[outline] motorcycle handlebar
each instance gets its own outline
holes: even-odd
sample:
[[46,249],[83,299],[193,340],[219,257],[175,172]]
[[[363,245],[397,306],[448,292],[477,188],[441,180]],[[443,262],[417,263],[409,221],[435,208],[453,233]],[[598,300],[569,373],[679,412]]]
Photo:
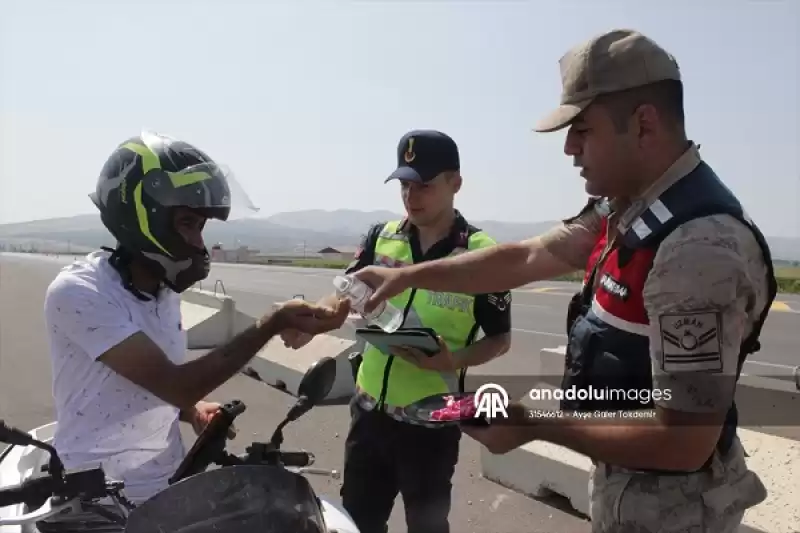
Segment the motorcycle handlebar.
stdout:
[[34,500],[43,500],[47,498],[51,491],[49,490],[50,478],[39,478],[41,479],[29,480],[17,485],[0,490],[0,507],[4,507]]
[[28,433],[13,427],[7,425],[4,420],[0,420],[0,441],[13,445],[22,446],[27,446],[37,442]]
[[[120,484],[108,483],[102,468],[95,468],[65,473],[54,449],[49,445],[36,440],[33,436],[15,428],[7,426],[4,421],[0,420],[0,439],[11,444],[23,446],[32,445],[45,449],[51,454],[50,472],[28,480],[18,485],[0,490],[0,508],[21,503],[37,503],[41,506],[51,497],[67,500],[80,497],[87,500],[105,498],[121,488]],[[275,435],[271,444],[253,442],[244,455],[236,456],[224,452],[224,438],[234,419],[247,408],[241,401],[234,401],[225,405],[206,428],[195,443],[189,455],[207,446],[208,442],[222,435],[223,449],[223,457],[217,460],[210,460],[221,465],[248,464],[280,465],[300,473],[326,474],[323,470],[306,468],[315,462],[314,454],[304,451],[283,451],[279,449],[281,439],[276,439]],[[278,435],[282,426],[278,427]]]
[[[44,475],[30,479],[20,484],[0,490],[0,508],[21,503],[34,502],[42,502],[51,496],[62,496],[66,498],[81,495],[100,498],[109,495],[107,480],[101,467],[67,473],[63,481],[50,475]],[[314,463],[315,458],[312,453],[304,451],[276,451],[275,453],[283,467],[302,469]],[[253,459],[250,454],[244,454],[236,458],[243,462]],[[265,465],[272,461],[264,460]]]
[[309,452],[301,451],[280,451],[280,458],[283,465],[287,467],[297,467],[299,468],[308,466],[314,463],[315,456]]
[[68,499],[80,496],[87,499],[98,499],[108,496],[112,491],[114,484],[108,483],[103,469],[98,467],[75,471],[68,473],[62,478],[54,476],[48,473],[27,480],[20,484],[0,490],[0,507],[24,503],[32,503],[34,507],[40,505],[52,496]]

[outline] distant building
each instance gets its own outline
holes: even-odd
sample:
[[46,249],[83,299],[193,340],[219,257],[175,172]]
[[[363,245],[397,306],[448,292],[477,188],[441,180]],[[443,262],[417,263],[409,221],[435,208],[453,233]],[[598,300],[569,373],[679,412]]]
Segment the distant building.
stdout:
[[231,250],[226,250],[221,243],[219,243],[212,246],[211,251],[211,260],[219,262],[229,262],[236,263],[249,262],[254,256],[258,255],[259,250],[250,249],[246,246],[239,246],[238,248]]
[[353,247],[342,247],[338,248],[326,247],[316,253],[321,257],[330,260],[351,260],[356,252],[357,248]]
[[225,261],[225,253],[222,245],[223,244],[219,243],[212,246],[211,251],[211,261]]

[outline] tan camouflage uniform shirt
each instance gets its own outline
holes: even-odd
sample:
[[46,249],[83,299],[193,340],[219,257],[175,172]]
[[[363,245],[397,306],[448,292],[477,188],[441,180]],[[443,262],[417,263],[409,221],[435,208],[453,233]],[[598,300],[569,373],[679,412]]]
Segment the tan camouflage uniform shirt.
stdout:
[[[758,243],[750,230],[729,215],[717,215],[691,220],[678,228],[661,243],[644,289],[644,299],[650,322],[651,356],[653,360],[653,388],[672,390],[671,400],[654,402],[669,409],[690,412],[718,411],[727,408],[733,400],[735,385],[734,378],[723,380],[711,373],[678,371],[663,363],[662,340],[680,315],[701,313],[706,320],[718,320],[721,335],[716,339],[719,358],[714,363],[722,366],[724,375],[736,376],[741,341],[751,332],[768,300],[767,271]],[[627,470],[617,466],[600,463],[593,468],[590,481],[591,517],[594,532],[666,532],[699,533],[736,531],[745,510],[766,499],[766,490],[757,475],[747,469],[741,443],[737,437],[726,457],[713,457],[712,474],[700,473],[683,476],[661,476]],[[602,215],[592,209],[546,234],[542,239],[550,253],[577,269],[584,269],[601,230]],[[611,202],[612,212],[609,218],[609,240],[626,232],[632,222],[667,188],[691,172],[702,161],[697,148],[693,144],[643,196],[627,205]]]

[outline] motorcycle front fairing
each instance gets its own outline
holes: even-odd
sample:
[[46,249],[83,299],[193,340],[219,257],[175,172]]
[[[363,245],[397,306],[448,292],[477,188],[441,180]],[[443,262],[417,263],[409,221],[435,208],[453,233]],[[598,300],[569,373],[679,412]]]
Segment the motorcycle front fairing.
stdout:
[[222,531],[235,531],[239,533],[323,533],[327,531],[319,501],[309,483],[304,477],[279,467],[254,465],[241,465],[205,471],[183,480],[169,487],[138,506],[129,516],[125,533],[178,533],[184,531],[195,533],[218,533]]

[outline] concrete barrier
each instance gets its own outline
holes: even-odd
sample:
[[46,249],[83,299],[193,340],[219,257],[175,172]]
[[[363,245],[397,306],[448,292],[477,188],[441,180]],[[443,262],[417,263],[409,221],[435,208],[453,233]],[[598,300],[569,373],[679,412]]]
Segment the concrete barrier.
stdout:
[[210,349],[223,345],[239,333],[252,325],[256,319],[236,310],[235,302],[230,296],[199,289],[190,289],[182,293],[181,309],[183,329],[187,331],[188,343],[188,349]]
[[[554,493],[564,496],[578,512],[588,517],[589,511],[588,485],[591,462],[588,457],[563,447],[545,442],[535,441],[503,455],[495,455],[481,448],[481,466],[483,476],[501,485],[533,497],[542,497]],[[747,512],[740,531],[751,533],[800,533],[800,509],[796,502],[800,501],[800,441],[748,429],[740,428],[737,432],[748,455],[747,461],[748,467],[760,476],[769,493],[766,501]],[[557,349],[544,349],[539,364],[543,381],[530,387],[557,387],[561,383],[554,383],[564,370],[564,346]],[[558,405],[535,405],[541,408],[556,408]],[[523,403],[531,404],[530,399],[522,399]]]
[[[348,358],[353,352],[363,351],[364,343],[360,339],[350,340],[330,335],[318,335],[305,346],[297,350],[285,347],[279,338],[273,339],[253,358],[245,370],[250,376],[297,396],[300,380],[310,366],[322,357],[333,357],[337,363],[337,373],[333,388],[328,396],[329,400],[349,399],[356,389],[351,364]],[[189,350],[213,349],[230,341],[233,337],[254,324],[255,319],[237,310],[234,299],[224,294],[193,288],[182,293],[181,307],[183,327],[187,332]],[[365,325],[365,321],[358,315],[351,315],[346,326],[354,330]]]
[[[336,379],[327,400],[347,400],[355,393],[355,381],[349,356],[355,352],[363,352],[364,342],[359,339],[351,340],[329,335],[318,335],[305,346],[296,350],[284,346],[280,339],[273,340],[259,352],[249,365],[249,371],[254,372],[260,380],[282,389],[297,397],[299,383],[307,369],[316,361],[323,357],[330,357],[336,360],[337,366]],[[345,327],[355,329],[364,325],[365,321],[358,315],[350,315]]]
[[323,357],[330,357],[336,360],[337,366],[336,379],[327,400],[338,400],[349,399],[354,391],[354,381],[348,356],[354,351],[355,342],[330,335],[315,336],[306,346],[296,350],[285,347],[279,338],[271,340],[247,366],[264,382],[284,390],[297,397],[300,380],[312,364]]

